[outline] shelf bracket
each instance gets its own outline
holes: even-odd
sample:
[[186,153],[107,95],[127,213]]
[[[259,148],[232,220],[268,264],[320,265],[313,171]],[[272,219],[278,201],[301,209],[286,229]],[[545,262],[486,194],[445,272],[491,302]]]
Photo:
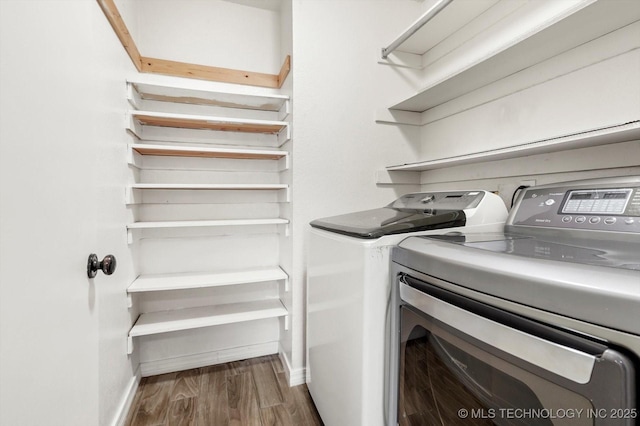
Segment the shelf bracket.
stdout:
[[140,97],[132,82],[127,82],[127,99],[129,103],[132,107],[136,109],[140,109],[141,98]]
[[290,290],[290,279],[287,275],[287,278],[284,279],[284,283],[285,293],[288,293]]
[[283,105],[278,112],[278,120],[282,121],[288,117],[291,111],[290,106],[290,100],[286,100]]
[[142,202],[141,197],[140,190],[129,187],[125,187],[125,205],[139,204]]
[[397,48],[414,34],[428,22],[432,19],[447,6],[451,3],[452,0],[440,0],[428,10],[405,31],[396,38],[389,46],[382,48],[381,53],[382,59],[386,59],[390,53],[397,49]]
[[289,169],[290,167],[290,156],[288,152],[283,157],[278,160],[278,171],[281,172]]
[[133,298],[131,293],[127,293],[127,308],[130,309],[133,307]]
[[291,140],[291,131],[290,124],[287,124],[284,129],[283,129],[277,134],[278,146],[280,147],[290,140]]
[[133,341],[133,337],[129,335],[127,338],[127,354],[130,355],[133,353],[134,347]]
[[128,145],[127,156],[127,164],[136,168],[141,169],[142,167],[141,155],[137,152],[131,147],[131,144]]
[[284,188],[280,189],[280,192],[278,196],[278,202],[285,203],[289,203],[291,200],[291,188],[287,187],[288,188]]
[[284,316],[284,330],[287,331],[289,330],[290,326],[290,314],[288,314]]
[[131,112],[127,112],[125,120],[125,129],[138,139],[141,140],[143,135],[142,127],[134,117]]
[[138,232],[142,230],[134,229],[127,229],[127,241],[128,245],[132,245],[133,244],[139,240],[139,236]]

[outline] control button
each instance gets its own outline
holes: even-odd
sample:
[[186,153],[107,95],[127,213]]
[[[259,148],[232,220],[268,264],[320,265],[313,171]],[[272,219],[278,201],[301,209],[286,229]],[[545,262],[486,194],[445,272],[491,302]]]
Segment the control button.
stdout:
[[601,218],[599,217],[591,217],[589,220],[590,223],[592,224],[596,224],[600,222]]
[[545,203],[547,206],[551,206],[551,205],[555,204],[555,200],[553,199],[549,199],[545,201]]
[[586,220],[587,219],[583,216],[579,216],[575,218],[575,222],[578,223],[584,223]]
[[604,223],[608,225],[611,225],[616,223],[617,219],[613,217],[607,217],[609,218],[605,218]]
[[628,218],[629,219],[625,219],[625,224],[630,225],[632,225],[634,223],[634,219]]
[[563,216],[562,221],[563,223],[567,223],[571,222],[572,218],[571,216]]

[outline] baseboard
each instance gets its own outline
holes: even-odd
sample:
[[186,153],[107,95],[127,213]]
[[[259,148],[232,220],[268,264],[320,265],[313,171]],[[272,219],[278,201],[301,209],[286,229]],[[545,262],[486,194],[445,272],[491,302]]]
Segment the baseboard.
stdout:
[[129,382],[122,399],[119,405],[118,410],[114,419],[111,426],[124,426],[130,409],[134,400],[137,391],[141,380],[141,370],[139,366],[138,368]]
[[287,356],[286,352],[279,346],[278,355],[282,362],[287,379],[290,387],[296,386],[300,385],[305,384],[305,368],[293,369],[291,363]]
[[221,350],[161,360],[140,363],[140,368],[141,376],[145,377],[172,372],[185,370],[235,361],[278,353],[278,342],[270,342],[259,344]]

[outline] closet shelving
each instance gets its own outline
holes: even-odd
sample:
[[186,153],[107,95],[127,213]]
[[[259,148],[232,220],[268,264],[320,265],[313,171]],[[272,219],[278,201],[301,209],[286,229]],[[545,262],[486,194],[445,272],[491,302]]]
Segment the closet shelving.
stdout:
[[182,157],[215,158],[246,159],[278,160],[283,158],[288,159],[288,152],[277,150],[241,149],[227,148],[189,147],[170,145],[136,144],[131,144],[129,149],[141,155],[169,156]]
[[399,171],[418,172],[447,167],[457,166],[466,164],[515,158],[527,155],[533,155],[574,148],[579,148],[624,142],[640,139],[640,120],[622,125],[605,128],[541,141],[536,141],[521,145],[502,149],[448,158],[390,166],[385,169],[391,171]]
[[276,134],[288,128],[288,122],[264,120],[238,119],[223,117],[188,114],[169,113],[146,111],[131,111],[130,114],[134,121],[141,126],[149,126],[166,127],[201,130],[212,130],[253,133]]
[[[289,225],[289,220],[282,218],[260,218],[258,219],[235,219],[213,220],[200,220],[166,221],[140,222],[135,222],[127,225],[128,239],[128,244],[133,244],[136,240],[136,236],[134,233],[136,230],[155,229],[199,228],[224,227],[239,227],[273,225]],[[285,235],[289,234],[288,226],[285,229]]]
[[[507,21],[498,22],[487,31],[465,42],[471,49],[467,49],[470,53],[459,59],[442,58],[445,63],[440,72],[433,73],[433,76],[421,90],[394,104],[388,109],[421,112],[470,92],[512,74],[632,23],[639,19],[639,6],[633,2],[581,1],[567,9],[560,2],[555,9],[543,15],[538,9],[539,3],[531,2],[514,13],[527,13],[534,17],[525,21],[516,28],[510,27]],[[443,36],[439,33],[433,37],[445,38],[454,34]],[[423,28],[428,31],[429,23]],[[500,39],[494,35],[504,35]],[[487,38],[493,37],[493,42]]]
[[[133,110],[129,112],[127,129],[137,138],[143,140],[158,140],[158,129],[178,129],[181,134],[190,135],[189,131],[202,132],[217,131],[221,132],[244,133],[269,136],[275,138],[275,145],[280,147],[292,138],[289,122],[284,121],[290,112],[290,99],[283,95],[261,95],[196,89],[189,85],[163,85],[129,81],[127,98]],[[156,102],[197,106],[214,110],[220,114],[199,114],[176,112],[154,111],[147,107],[151,102]],[[246,112],[274,114],[277,119],[247,118]]]
[[[289,97],[283,95],[261,94],[200,89],[196,82],[161,84],[138,81],[127,81],[127,98],[133,109],[128,114],[127,129],[137,141],[128,146],[128,163],[140,171],[151,170],[156,171],[158,166],[146,168],[146,157],[169,157],[170,170],[181,170],[180,166],[174,166],[171,159],[191,158],[203,161],[219,159],[275,161],[278,166],[276,172],[287,170],[290,165],[288,152],[279,148],[291,138],[289,121],[285,121],[291,111]],[[288,324],[288,311],[278,297],[214,305],[183,308],[142,313],[130,331],[128,338],[128,351],[132,354],[135,337],[271,318],[285,317],[285,329]],[[210,288],[272,282],[284,283],[284,291],[289,291],[289,276],[280,266],[254,268],[140,275],[128,288],[129,305],[133,305],[132,295],[159,292],[184,291]],[[183,183],[181,178],[179,182],[134,182],[126,188],[126,204],[144,205],[144,193],[151,191],[210,191],[214,194],[218,191],[275,191],[283,195],[276,198],[279,203],[290,202],[289,184],[283,183],[227,183],[213,182]],[[283,228],[286,237],[289,233],[289,220],[281,217],[253,218],[233,218],[211,220],[182,220],[136,221],[127,226],[128,242],[133,245],[145,230],[167,229],[226,227],[225,234],[236,227],[276,226],[279,233]],[[225,141],[223,147],[206,142],[207,134],[215,135],[221,132],[272,137],[268,148],[263,148]],[[190,130],[206,132],[195,144]],[[149,133],[147,128],[155,128],[154,133]]]
[[279,299],[272,299],[248,302],[190,308],[141,314],[129,333],[128,344],[128,354],[133,353],[133,338],[137,337],[220,325],[271,318],[285,317],[289,314],[287,310]]
[[[585,1],[571,4],[530,2],[510,11],[509,19],[501,19],[491,23],[483,31],[479,22],[471,21],[471,28],[450,24],[450,31],[435,18],[423,27],[422,33],[429,32],[431,24],[434,31],[432,39],[441,40],[440,50],[447,40],[452,40],[449,52],[434,62],[429,49],[437,49],[432,45],[424,47],[421,62],[431,61],[421,89],[405,96],[388,108],[388,112],[380,115],[379,122],[416,125],[425,125],[425,111],[445,103],[596,39],[640,20],[640,2]],[[637,139],[639,135],[639,122],[632,122],[536,141],[532,141],[515,146],[453,157],[388,166],[385,172],[420,172],[439,168],[546,153],[562,150],[621,142]],[[464,45],[466,54],[456,56],[455,50]],[[513,16],[521,16],[517,26],[509,22]],[[416,49],[416,41],[408,40],[412,48]],[[502,5],[498,1],[488,12]],[[479,15],[478,21],[485,18]]]

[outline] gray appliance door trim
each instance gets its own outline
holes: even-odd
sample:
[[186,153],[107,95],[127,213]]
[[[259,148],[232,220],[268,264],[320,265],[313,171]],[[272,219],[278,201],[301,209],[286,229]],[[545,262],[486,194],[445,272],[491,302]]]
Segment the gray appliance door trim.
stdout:
[[412,269],[466,288],[531,307],[638,335],[640,319],[640,274],[636,271],[587,265],[575,265],[570,263],[516,256],[477,249],[440,241],[411,237],[404,240],[398,247],[393,249],[393,261]]
[[589,383],[596,359],[594,356],[520,331],[470,312],[440,300],[411,287],[401,282],[400,287],[401,299],[426,314],[474,338],[500,350],[555,374],[581,384]]

